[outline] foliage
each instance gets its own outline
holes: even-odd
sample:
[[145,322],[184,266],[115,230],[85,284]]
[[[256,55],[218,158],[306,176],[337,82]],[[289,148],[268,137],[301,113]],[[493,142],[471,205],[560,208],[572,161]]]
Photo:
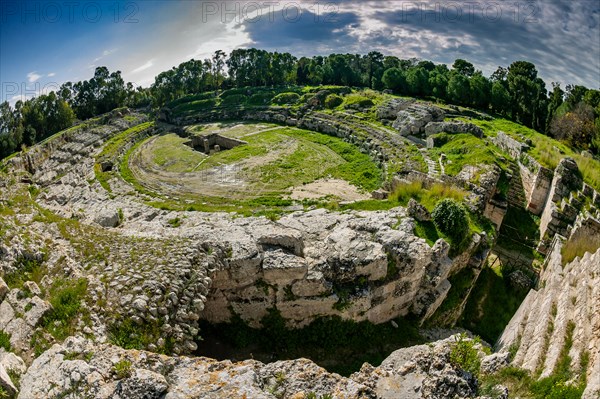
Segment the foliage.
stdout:
[[[343,320],[337,316],[320,318],[312,322],[308,326],[298,329],[287,329],[284,320],[276,309],[272,309],[262,320],[262,329],[251,328],[236,315],[230,323],[214,325],[202,324],[203,337],[213,335],[241,350],[250,346],[255,359],[285,359],[301,357],[307,357],[332,371],[347,375],[359,369],[366,360],[376,366],[391,352],[401,346],[422,342],[415,325],[401,318],[395,319],[398,329],[388,323],[375,325],[365,321],[358,323],[348,320]],[[200,342],[198,355],[202,355],[203,347]]]
[[577,257],[582,257],[587,252],[594,254],[600,247],[600,236],[594,235],[578,235],[570,239],[564,244],[561,250],[563,266],[574,260]]
[[336,94],[329,94],[326,98],[324,103],[326,108],[331,109],[335,108],[342,104],[344,101],[342,97]]
[[50,313],[44,317],[43,324],[50,333],[58,340],[63,340],[74,332],[77,316],[81,314],[82,306],[82,302],[86,294],[88,282],[84,277],[76,280],[56,279],[52,285],[49,292],[49,301],[52,306]]
[[116,375],[117,379],[122,379],[130,377],[132,372],[132,363],[129,361],[125,359],[119,361],[113,365],[113,371]]
[[499,267],[492,268],[484,267],[475,283],[465,307],[462,317],[459,321],[459,325],[480,336],[487,342],[495,342],[515,313],[527,294],[527,290],[513,287],[508,278],[508,274],[503,272]]
[[[152,322],[146,322],[141,325],[137,325],[130,319],[116,321],[109,325],[108,330],[109,341],[113,344],[121,347],[125,349],[134,349],[139,350],[146,349],[150,343],[156,345],[160,335],[160,325]],[[158,347],[157,352],[167,354],[173,353],[174,338],[168,337],[162,347]]]
[[479,352],[476,346],[482,344],[478,338],[472,339],[468,339],[466,335],[463,333],[456,337],[456,341],[452,345],[450,353],[450,361],[453,365],[473,374],[478,376],[481,363],[479,356]]
[[10,352],[11,350],[11,346],[10,342],[11,334],[7,333],[2,330],[0,330],[0,348],[3,348],[5,351]]
[[300,95],[296,93],[292,92],[287,92],[289,93],[282,93],[275,96],[272,100],[272,102],[279,105],[294,104],[299,101],[300,97]]
[[9,288],[21,288],[26,281],[32,281],[39,283],[46,272],[44,264],[45,259],[29,259],[21,256],[17,258],[14,264],[15,270],[4,275],[4,279]]
[[431,150],[430,151],[438,157],[442,154],[446,155],[447,161],[445,168],[445,173],[452,176],[456,175],[463,170],[464,166],[469,165],[474,167],[478,165],[496,165],[503,169],[507,169],[507,163],[501,160],[506,156],[495,147],[481,139],[469,134],[460,134],[450,135],[442,133],[435,136],[441,141],[442,145]]
[[462,201],[466,195],[466,192],[460,189],[444,184],[436,183],[428,188],[424,187],[423,183],[419,181],[415,181],[407,184],[399,184],[389,196],[390,201],[396,201],[403,206],[407,205],[410,199],[412,198],[426,207],[429,211],[433,210],[438,201],[445,198],[450,198],[458,201]]
[[438,202],[432,212],[431,216],[438,230],[450,238],[455,243],[460,243],[466,238],[469,231],[469,220],[467,212],[463,206],[457,201],[453,199],[447,198]]

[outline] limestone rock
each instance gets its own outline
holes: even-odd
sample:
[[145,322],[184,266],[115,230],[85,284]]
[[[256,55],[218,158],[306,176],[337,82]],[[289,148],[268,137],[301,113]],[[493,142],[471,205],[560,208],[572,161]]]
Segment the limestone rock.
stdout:
[[431,221],[431,215],[427,209],[422,205],[412,198],[411,198],[407,206],[408,214],[413,218],[418,221],[424,222]]
[[0,363],[0,387],[4,388],[4,389],[8,394],[9,395],[15,395],[18,391],[14,384],[7,373],[3,364]]

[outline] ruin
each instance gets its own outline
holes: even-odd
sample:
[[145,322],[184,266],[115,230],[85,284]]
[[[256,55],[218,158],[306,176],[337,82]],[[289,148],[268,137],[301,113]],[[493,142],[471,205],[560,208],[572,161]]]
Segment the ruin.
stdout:
[[192,136],[190,141],[183,143],[197,151],[210,155],[212,153],[231,149],[241,145],[247,144],[247,142],[224,136],[215,133],[208,135],[200,135]]

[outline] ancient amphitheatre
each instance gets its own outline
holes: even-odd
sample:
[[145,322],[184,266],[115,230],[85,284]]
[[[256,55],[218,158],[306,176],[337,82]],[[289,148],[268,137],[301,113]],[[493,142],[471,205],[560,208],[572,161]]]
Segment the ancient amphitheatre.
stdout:
[[[599,297],[593,286],[574,282],[597,281],[598,252],[586,251],[563,263],[562,248],[582,237],[597,235],[600,197],[592,171],[599,161],[552,145],[559,160],[554,166],[541,150],[549,140],[529,128],[468,108],[340,86],[296,87],[290,104],[248,104],[253,88],[236,104],[228,104],[239,90],[209,93],[209,104],[193,95],[164,106],[155,117],[138,110],[119,108],[60,133],[3,161],[3,268],[7,269],[1,324],[12,349],[30,366],[22,372],[20,398],[91,393],[92,397],[109,397],[114,392],[165,397],[347,397],[484,397],[483,389],[502,395],[506,388],[496,382],[505,368],[525,376],[538,371],[551,378],[555,369],[568,360],[581,390],[592,394],[598,387],[592,377],[600,365],[597,336],[583,324],[571,322],[592,315]],[[436,210],[445,200],[457,205],[466,219],[461,240],[435,220]],[[61,313],[58,298],[77,298],[77,310]],[[466,326],[496,345],[456,333]],[[326,99],[336,95],[343,102],[328,108]],[[466,351],[473,359],[455,358],[457,351]],[[73,382],[72,373],[86,378],[86,384]],[[535,242],[535,255],[522,241]],[[518,386],[509,375],[502,384]],[[539,327],[551,332],[540,338]]]

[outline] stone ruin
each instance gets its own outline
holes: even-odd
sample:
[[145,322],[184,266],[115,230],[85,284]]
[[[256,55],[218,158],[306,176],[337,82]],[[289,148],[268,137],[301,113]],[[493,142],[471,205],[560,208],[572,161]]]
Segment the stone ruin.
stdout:
[[213,153],[234,148],[238,146],[247,144],[247,142],[233,138],[223,136],[216,133],[206,135],[198,135],[192,136],[190,140],[184,143],[195,150],[209,155]]

